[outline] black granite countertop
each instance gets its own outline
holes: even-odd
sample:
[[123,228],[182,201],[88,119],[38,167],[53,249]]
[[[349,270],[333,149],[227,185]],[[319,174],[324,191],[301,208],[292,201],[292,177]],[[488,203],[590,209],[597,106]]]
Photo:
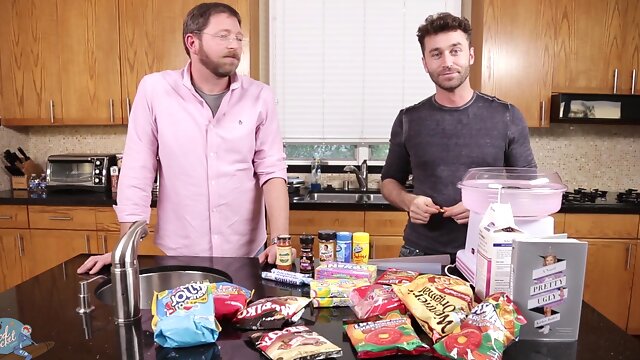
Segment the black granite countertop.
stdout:
[[[211,354],[218,354],[223,359],[265,359],[248,344],[247,340],[250,332],[240,332],[225,324],[216,345],[203,346],[165,353],[155,345],[150,327],[151,316],[149,310],[143,310],[141,321],[124,327],[117,326],[113,323],[111,306],[100,302],[93,297],[91,301],[95,308],[85,321],[75,310],[78,305],[78,282],[89,277],[76,275],[75,270],[89,255],[80,255],[0,294],[0,317],[14,318],[32,327],[32,339],[39,344],[54,343],[51,348],[37,359],[135,359],[133,355],[122,355],[123,351],[139,354],[145,359],[191,359],[195,358],[212,359]],[[519,341],[506,349],[504,360],[553,359],[571,360],[610,359],[637,359],[640,352],[640,341],[626,334],[589,305],[583,304],[579,340],[572,342],[551,342]],[[184,265],[213,267],[232,275],[233,282],[250,289],[255,289],[254,298],[289,295],[301,295],[305,292],[299,287],[280,286],[273,282],[259,278],[261,267],[256,258],[161,257],[140,257],[140,269],[174,265]],[[339,359],[355,359],[355,354],[342,329],[342,320],[354,316],[349,308],[328,308],[324,309],[307,309],[302,319],[304,323],[343,349],[345,355]],[[406,357],[406,359],[432,359],[427,356],[417,357]],[[88,285],[92,292],[97,285],[97,281]],[[392,357],[399,360],[405,357]]]
[[[0,191],[0,205],[38,205],[61,206],[111,206],[115,204],[115,195],[108,193],[103,193],[68,191],[49,192],[45,194],[31,194],[24,190],[18,191]],[[353,211],[377,210],[382,211],[397,211],[398,209],[389,204],[373,203],[327,203],[299,202],[295,201],[296,196],[290,196],[290,210]],[[606,204],[602,203],[595,204],[585,203],[563,204],[559,212],[564,213],[590,213],[613,214],[640,214],[640,204],[628,204],[611,202]],[[151,206],[156,207],[157,196],[153,195]]]

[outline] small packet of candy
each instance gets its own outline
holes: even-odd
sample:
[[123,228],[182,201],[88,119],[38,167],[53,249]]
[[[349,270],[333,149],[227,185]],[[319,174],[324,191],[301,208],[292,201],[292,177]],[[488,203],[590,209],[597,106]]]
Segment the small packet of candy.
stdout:
[[218,282],[210,285],[213,297],[214,298],[215,316],[218,321],[233,320],[239,312],[244,309],[254,293],[240,286],[226,282]]
[[152,302],[152,313],[154,317],[152,321],[152,327],[154,331],[154,340],[161,346],[170,348],[181,347],[186,347],[211,343],[217,340],[221,328],[215,318],[215,311],[214,302],[209,283],[193,283],[177,287],[173,289],[154,293],[154,298]]
[[398,311],[404,315],[406,312],[406,307],[395,293],[391,287],[377,284],[372,285],[368,285],[356,288],[350,293],[349,298],[351,301],[351,308],[359,319],[365,319],[377,316],[383,316],[392,311]]
[[420,354],[433,353],[432,349],[420,340],[411,325],[411,321],[408,316],[393,312],[386,315],[386,317],[380,320],[347,324],[344,327],[353,347],[356,349],[358,358],[372,358],[383,357],[393,355],[416,355]]
[[413,281],[419,274],[418,272],[389,268],[376,280],[375,284],[390,285],[397,285],[409,283]]
[[329,297],[348,298],[353,289],[362,286],[371,284],[367,279],[323,279],[321,280],[312,280],[310,284],[310,293],[312,298],[331,298]]
[[441,355],[447,358],[461,360],[481,359],[492,360],[500,360],[504,350],[509,344],[518,338],[521,326],[527,322],[517,307],[506,293],[500,292],[491,295],[472,309],[471,313],[455,331],[442,339],[434,345],[434,349]]
[[292,324],[299,320],[306,306],[310,303],[311,299],[303,297],[291,296],[284,296],[282,297],[276,297],[260,299],[250,304],[236,316],[233,322],[235,326],[241,329],[255,330],[266,329],[278,329],[288,324]]
[[315,332],[304,326],[296,326],[270,332],[259,332],[255,333],[250,336],[251,340],[260,351],[270,359],[276,360],[295,360],[302,359],[309,360],[339,357],[343,354],[342,350],[337,346]]

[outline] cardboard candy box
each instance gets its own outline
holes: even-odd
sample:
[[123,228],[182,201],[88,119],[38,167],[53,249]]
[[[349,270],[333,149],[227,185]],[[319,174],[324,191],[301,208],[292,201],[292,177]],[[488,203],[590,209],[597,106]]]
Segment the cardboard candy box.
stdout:
[[316,268],[315,273],[315,279],[319,280],[326,279],[350,279],[354,280],[359,279],[367,279],[369,283],[374,283],[377,276],[377,265],[330,262],[325,262]]

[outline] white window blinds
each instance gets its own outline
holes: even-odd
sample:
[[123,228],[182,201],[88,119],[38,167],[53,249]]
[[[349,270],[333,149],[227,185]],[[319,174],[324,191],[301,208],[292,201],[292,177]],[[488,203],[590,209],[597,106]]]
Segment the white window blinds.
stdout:
[[462,0],[270,0],[270,80],[276,94],[281,128],[285,141],[324,142],[388,142],[392,123],[400,109],[416,103],[433,94],[435,88],[422,66],[420,47],[416,37],[417,28],[429,14],[446,11],[460,16]]

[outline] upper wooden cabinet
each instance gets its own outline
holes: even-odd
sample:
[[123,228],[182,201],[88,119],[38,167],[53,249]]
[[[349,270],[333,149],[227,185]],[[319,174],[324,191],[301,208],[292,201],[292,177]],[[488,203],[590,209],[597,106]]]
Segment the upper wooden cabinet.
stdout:
[[[640,86],[639,82],[640,74],[640,2],[638,1],[629,0],[625,20],[625,45],[623,48],[623,64],[629,64],[629,68],[624,72],[621,75],[623,79],[631,77],[635,74],[635,82],[630,85],[634,87],[630,90],[632,94],[640,94]],[[627,72],[631,70],[631,75]],[[621,89],[624,91],[627,89],[623,88]]]
[[630,93],[631,73],[628,68],[631,59],[624,59],[623,52],[627,32],[633,30],[626,25],[629,0],[561,0],[554,3],[557,8],[554,21],[556,30],[555,53],[556,59],[554,67],[552,91],[559,92],[612,93],[616,82],[615,73],[617,69],[617,93]]
[[60,57],[57,4],[56,0],[0,0],[0,91],[0,115],[3,125],[10,124],[16,125],[31,124],[50,124],[62,115],[60,106],[62,97]]
[[[106,125],[127,123],[129,110],[139,82],[144,75],[157,71],[182,68],[188,61],[183,45],[182,34],[183,19],[189,10],[203,1],[199,0],[16,0],[0,0],[0,83],[0,116],[4,126],[53,125]],[[250,39],[258,39],[258,0],[228,0],[224,2],[237,9],[242,19],[242,27],[247,41],[243,46],[243,57],[238,69],[241,74],[258,74],[257,54],[259,43]],[[251,55],[257,60],[250,69]]]
[[473,88],[516,105],[523,115],[529,127],[549,126],[548,119],[551,90],[553,58],[553,35],[552,18],[554,1],[549,0],[537,1],[520,1],[516,7],[511,0],[474,0],[472,6],[472,19],[473,35],[472,44],[475,48],[475,63],[471,71],[471,80]]

